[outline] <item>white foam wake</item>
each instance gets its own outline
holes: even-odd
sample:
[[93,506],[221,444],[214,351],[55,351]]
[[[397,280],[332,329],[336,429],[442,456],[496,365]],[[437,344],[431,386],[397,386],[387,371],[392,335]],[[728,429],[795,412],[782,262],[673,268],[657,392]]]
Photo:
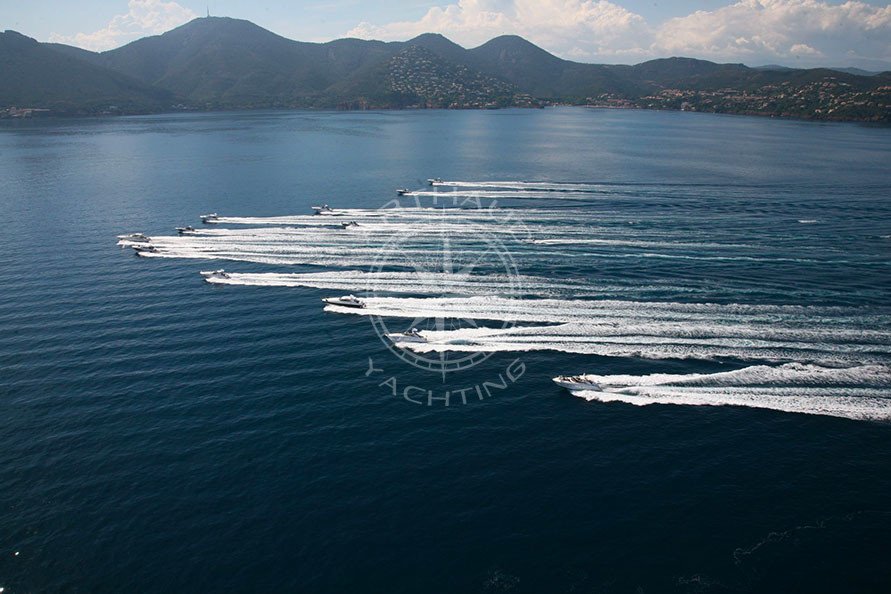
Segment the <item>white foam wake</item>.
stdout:
[[434,316],[522,322],[560,323],[577,321],[588,322],[599,319],[632,318],[648,321],[709,319],[720,323],[744,320],[771,323],[787,323],[798,322],[812,325],[815,319],[822,325],[865,322],[887,328],[891,322],[881,313],[867,314],[855,307],[821,307],[809,306],[650,302],[611,300],[543,299],[509,299],[493,296],[465,298],[369,298],[365,315],[413,317]]
[[508,323],[540,323],[549,325],[500,328],[477,327],[478,323],[450,324],[450,330],[436,329],[425,333],[426,341],[406,344],[405,348],[418,352],[482,352],[550,350],[571,353],[659,359],[705,359],[734,358],[743,360],[808,361],[830,364],[885,363],[891,358],[891,326],[876,313],[866,314],[857,308],[697,304],[609,300],[521,299],[488,296],[463,298],[412,298],[378,297],[367,298],[365,309],[329,308],[339,313],[423,320],[481,320]]
[[595,192],[602,191],[609,186],[604,184],[592,183],[557,182],[541,181],[537,182],[533,181],[469,181],[448,180],[439,182],[434,182],[432,186],[439,187],[476,188],[486,188],[506,190],[535,190],[547,192],[562,192],[566,191],[587,192]]
[[779,366],[756,365],[733,371],[710,374],[690,374],[686,375],[658,374],[640,376],[624,375],[586,375],[585,379],[600,385],[600,391],[583,390],[571,391],[573,395],[591,401],[611,402],[618,401],[640,406],[658,404],[725,406],[727,405],[771,409],[780,411],[833,416],[855,419],[891,420],[891,367],[880,365],[868,365],[844,368],[836,368],[797,363],[791,363]]
[[342,290],[353,293],[368,291],[376,293],[406,293],[420,295],[494,295],[542,294],[591,293],[596,291],[597,287],[584,282],[560,281],[539,277],[522,275],[514,276],[491,274],[464,274],[433,272],[374,272],[358,270],[343,270],[312,273],[228,273],[228,277],[211,277],[204,280],[216,284],[280,287],[301,287]]
[[[519,199],[556,200],[583,199],[591,200],[593,191],[550,190],[517,188],[513,189],[500,189],[496,190],[480,188],[476,189],[467,189],[448,191],[431,191],[420,190],[411,192],[408,196],[417,197],[432,197],[436,201],[445,200],[460,204],[460,199],[465,198],[506,199],[515,200]],[[463,186],[466,188],[475,186]]]

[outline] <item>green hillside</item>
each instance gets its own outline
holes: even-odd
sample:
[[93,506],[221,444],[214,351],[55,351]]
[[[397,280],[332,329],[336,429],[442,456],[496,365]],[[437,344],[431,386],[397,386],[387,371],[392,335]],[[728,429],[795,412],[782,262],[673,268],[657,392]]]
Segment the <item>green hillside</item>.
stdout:
[[5,66],[0,71],[0,110],[12,106],[47,107],[58,113],[136,113],[177,109],[323,108],[352,109],[426,107],[453,108],[483,108],[567,103],[605,107],[692,110],[838,120],[891,121],[891,73],[866,76],[829,69],[754,68],[679,57],[655,60],[632,66],[584,64],[561,59],[517,36],[501,36],[468,50],[437,34],[424,34],[404,43],[343,39],[325,43],[305,43],[286,39],[245,20],[211,17],[196,19],[161,35],[143,38],[113,50],[97,53],[58,44],[42,44],[12,31],[0,36],[0,58]]
[[0,106],[47,108],[58,114],[94,113],[102,111],[117,113],[135,113],[168,109],[174,101],[173,94],[168,90],[143,84],[133,78],[69,55],[63,55],[54,49],[13,31],[0,32]]

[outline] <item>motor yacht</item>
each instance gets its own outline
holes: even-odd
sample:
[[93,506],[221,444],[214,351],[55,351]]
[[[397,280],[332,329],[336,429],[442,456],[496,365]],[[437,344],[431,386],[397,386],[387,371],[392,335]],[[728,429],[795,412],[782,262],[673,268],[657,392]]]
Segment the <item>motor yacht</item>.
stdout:
[[579,375],[574,376],[559,376],[553,379],[553,381],[562,387],[575,391],[583,390],[590,391],[602,391],[600,384],[590,379],[589,376]]
[[205,281],[212,282],[211,278],[212,279],[227,279],[231,278],[231,274],[227,273],[222,269],[211,271],[201,271],[200,274],[205,277]]
[[351,294],[346,296],[331,298],[324,298],[321,300],[330,305],[334,305],[352,308],[365,308],[367,303]]

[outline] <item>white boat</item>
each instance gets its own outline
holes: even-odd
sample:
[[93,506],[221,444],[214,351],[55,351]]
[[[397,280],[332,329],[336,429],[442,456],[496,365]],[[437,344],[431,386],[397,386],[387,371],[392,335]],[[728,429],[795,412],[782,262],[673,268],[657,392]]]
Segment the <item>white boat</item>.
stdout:
[[186,226],[184,227],[176,227],[175,230],[180,234],[186,234],[191,233],[196,231],[195,227],[190,226]]
[[212,271],[201,271],[200,274],[205,277],[205,280],[209,282],[211,278],[212,279],[227,279],[231,278],[230,274],[226,273],[223,269]]
[[118,235],[117,238],[122,241],[133,242],[144,242],[146,243],[150,241],[150,237],[149,237],[142,233],[130,233],[132,234]]
[[559,376],[553,379],[553,381],[562,387],[575,391],[602,391],[600,384],[583,375],[577,375],[575,376]]
[[399,196],[411,194],[411,190],[404,188],[399,188],[401,189],[397,189],[397,195],[401,195]]
[[332,298],[324,298],[322,299],[326,304],[354,308],[365,308],[366,306],[365,302],[353,295],[349,295],[345,296]]
[[330,206],[326,204],[322,206],[312,206],[311,208],[315,211],[314,214],[317,215],[333,215],[337,214],[333,209],[329,207]]
[[149,252],[152,253],[158,253],[159,251],[155,246],[149,243],[139,243],[132,246],[138,255]]
[[399,333],[388,334],[388,336],[394,344],[407,343],[426,343],[427,341],[420,333],[420,331],[416,328],[412,328],[412,329]]
[[351,221],[347,222],[341,223],[342,228],[345,229],[352,227],[357,227],[360,225],[355,221]]
[[438,183],[443,183],[443,179],[436,177],[438,178],[428,178],[427,180],[428,184],[432,186]]
[[202,222],[207,223],[216,222],[219,218],[220,217],[216,214],[218,213],[212,213],[210,214],[200,215],[200,220],[201,218]]

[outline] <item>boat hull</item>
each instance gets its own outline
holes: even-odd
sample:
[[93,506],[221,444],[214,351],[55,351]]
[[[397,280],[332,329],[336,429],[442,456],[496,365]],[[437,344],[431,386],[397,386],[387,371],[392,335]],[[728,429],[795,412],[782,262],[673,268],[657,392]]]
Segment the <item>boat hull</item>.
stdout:
[[362,309],[366,307],[366,303],[359,303],[348,301],[344,301],[337,299],[323,298],[322,301],[329,305],[332,305],[356,309]]
[[553,379],[556,384],[571,391],[602,391],[602,387],[596,382],[585,382],[573,381],[567,378],[558,377]]

